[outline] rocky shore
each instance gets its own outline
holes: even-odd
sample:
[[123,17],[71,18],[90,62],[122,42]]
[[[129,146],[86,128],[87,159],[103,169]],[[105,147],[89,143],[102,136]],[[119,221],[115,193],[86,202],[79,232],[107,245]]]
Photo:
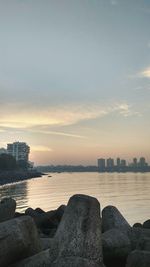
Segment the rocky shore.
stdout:
[[18,171],[0,171],[0,185],[1,185],[17,182],[33,178],[40,177],[43,175],[42,173],[34,170],[26,171],[20,170],[22,171],[16,170]]
[[3,267],[89,267],[150,267],[150,219],[142,224],[137,223],[133,226],[130,225],[116,207],[112,206],[106,206],[101,213],[100,204],[97,199],[86,195],[73,195],[66,206],[62,205],[56,210],[46,212],[39,208],[34,209],[28,208],[23,214],[16,212],[16,201],[10,198],[5,198],[1,200],[0,205],[0,266]]

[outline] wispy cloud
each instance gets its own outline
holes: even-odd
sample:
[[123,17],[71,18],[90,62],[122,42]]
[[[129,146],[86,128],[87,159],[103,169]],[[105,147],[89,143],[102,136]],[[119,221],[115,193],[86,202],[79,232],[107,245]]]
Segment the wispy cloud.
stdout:
[[150,67],[149,67],[145,69],[138,74],[142,76],[140,77],[150,78]]
[[31,150],[37,152],[52,152],[53,150],[53,149],[47,146],[39,145],[35,145],[37,146],[31,146]]
[[77,134],[65,132],[53,131],[46,131],[39,128],[45,125],[53,127],[58,127],[76,124],[85,120],[90,120],[107,116],[114,112],[119,114],[125,117],[130,116],[137,115],[137,112],[133,111],[132,106],[125,102],[121,103],[113,103],[105,105],[96,104],[90,105],[91,104],[81,105],[77,105],[71,106],[69,105],[65,107],[61,106],[54,109],[49,108],[45,109],[39,111],[39,110],[34,111],[31,109],[20,111],[19,114],[17,109],[13,111],[7,117],[7,112],[1,116],[0,121],[0,125],[3,129],[8,128],[22,129],[31,130],[37,130],[33,128],[37,126],[39,131],[40,129],[41,133],[50,134],[61,135],[79,138],[85,138]]

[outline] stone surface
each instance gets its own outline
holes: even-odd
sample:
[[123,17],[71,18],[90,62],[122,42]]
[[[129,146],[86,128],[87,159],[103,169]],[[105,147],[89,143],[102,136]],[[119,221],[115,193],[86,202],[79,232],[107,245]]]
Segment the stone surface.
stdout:
[[143,228],[143,225],[140,223],[136,223],[132,226],[134,227]]
[[102,234],[102,242],[103,252],[104,262],[115,262],[116,260],[117,264],[120,260],[120,262],[124,262],[131,251],[131,244],[129,239],[128,236],[121,232],[120,230],[116,229],[111,229]]
[[52,248],[55,246],[55,242],[54,238],[40,238],[41,242],[42,251],[43,250],[44,250]]
[[23,216],[18,218],[10,220],[0,223],[0,266],[4,267],[18,260],[35,254],[41,250],[41,246],[39,237],[37,231],[36,227],[31,217],[27,216]]
[[10,198],[3,198],[0,203],[0,222],[2,222],[13,218],[15,214],[16,205],[16,201],[14,199]]
[[87,259],[95,262],[101,264],[102,260],[102,255],[101,232],[101,225],[100,210],[100,206],[99,202],[95,198],[84,195],[73,195],[70,199],[66,208],[63,216],[56,233],[55,238],[58,244],[58,249],[59,253],[58,257],[64,258],[65,257],[75,257]]
[[146,238],[150,238],[150,229],[138,228],[134,227],[130,229],[127,234],[130,240],[131,244],[132,251],[133,250],[135,250],[137,246],[137,245],[141,239]]
[[16,264],[11,265],[10,267],[51,267],[51,264],[55,257],[55,252],[51,250],[47,249],[49,250],[45,250],[31,257],[29,257],[21,261],[16,263]]
[[150,253],[150,236],[149,238],[145,237],[141,238],[137,244],[137,245],[136,249],[138,250],[142,250],[149,251]]
[[144,251],[134,250],[136,251],[131,252],[128,257],[127,260],[126,267],[150,267],[150,252]]
[[102,211],[102,232],[104,232],[111,229],[115,228],[120,229],[124,231],[128,231],[129,230],[131,226],[129,224],[125,219],[118,209],[114,206],[106,206]]
[[143,228],[145,228],[150,229],[150,219],[148,220],[146,220],[143,224]]
[[93,261],[77,257],[67,257],[63,258],[60,258],[55,261],[52,265],[49,266],[51,267],[106,267],[103,264],[103,263],[98,264]]

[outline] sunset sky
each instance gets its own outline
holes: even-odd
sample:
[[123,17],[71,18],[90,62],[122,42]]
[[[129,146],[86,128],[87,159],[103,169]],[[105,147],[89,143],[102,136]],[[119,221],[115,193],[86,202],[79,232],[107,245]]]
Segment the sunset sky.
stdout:
[[0,0],[0,147],[6,147],[8,143],[16,141],[25,141],[31,148],[30,160],[38,164],[96,164],[97,157],[115,157],[119,156],[128,159],[134,156],[145,156],[150,163],[150,1],[144,0],[43,0]]

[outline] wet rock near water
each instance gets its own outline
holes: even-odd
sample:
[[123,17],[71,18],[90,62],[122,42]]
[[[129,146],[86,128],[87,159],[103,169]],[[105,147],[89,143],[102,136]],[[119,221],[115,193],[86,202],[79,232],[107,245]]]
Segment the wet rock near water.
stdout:
[[50,211],[45,211],[40,208],[33,209],[29,208],[23,213],[15,212],[16,206],[15,200],[8,198],[3,199],[0,203],[0,266],[5,267],[69,267],[150,267],[150,233],[149,224],[150,220],[145,221],[143,224],[135,223],[132,228],[117,208],[113,206],[108,206],[103,209],[101,218],[101,213],[100,204],[96,198],[85,195],[74,195],[69,200],[67,206],[61,205],[58,209]]

